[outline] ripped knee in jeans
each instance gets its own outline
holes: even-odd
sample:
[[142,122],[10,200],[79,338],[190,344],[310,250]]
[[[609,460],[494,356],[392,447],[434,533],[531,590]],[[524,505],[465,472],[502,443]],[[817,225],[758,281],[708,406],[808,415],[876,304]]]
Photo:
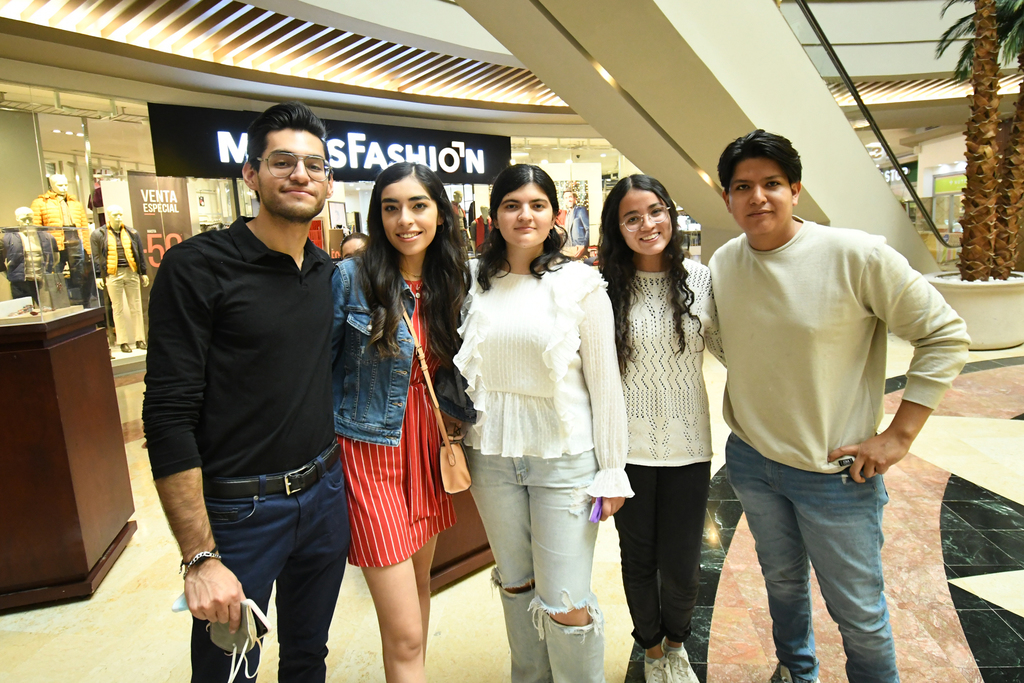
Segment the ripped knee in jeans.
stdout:
[[[557,608],[547,605],[537,596],[531,602],[529,609],[532,615],[534,625],[542,639],[544,639],[544,619],[545,615],[558,629],[568,635],[579,636],[583,641],[588,634],[592,633],[599,636],[603,633],[603,615],[598,605],[596,596],[592,593],[578,603],[574,603],[566,590],[561,591],[562,606]],[[555,619],[553,615],[564,615],[578,610],[585,610],[589,618],[589,623],[578,625],[569,625],[561,623]]]
[[491,581],[493,586],[500,589],[504,592],[511,595],[516,595],[526,593],[535,589],[535,580],[531,577],[521,584],[512,586],[505,586],[502,581],[496,566],[492,571],[491,576]]

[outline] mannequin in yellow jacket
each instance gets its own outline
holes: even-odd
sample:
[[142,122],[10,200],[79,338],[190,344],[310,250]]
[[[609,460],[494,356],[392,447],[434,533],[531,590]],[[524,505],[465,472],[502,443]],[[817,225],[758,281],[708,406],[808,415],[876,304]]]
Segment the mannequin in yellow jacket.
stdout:
[[111,302],[117,343],[123,353],[132,353],[131,342],[139,349],[146,349],[144,323],[142,311],[141,287],[149,287],[145,258],[138,233],[124,224],[122,207],[115,205],[106,206],[107,227],[93,230],[91,246],[99,289],[106,290]]
[[85,275],[85,260],[87,255],[91,255],[88,221],[83,204],[68,193],[68,181],[65,175],[55,174],[48,177],[50,189],[32,201],[33,223],[44,227],[55,228],[48,231],[56,240],[60,254],[57,272],[61,274],[67,266],[69,273],[69,292],[72,304],[88,304],[94,293],[91,277]]

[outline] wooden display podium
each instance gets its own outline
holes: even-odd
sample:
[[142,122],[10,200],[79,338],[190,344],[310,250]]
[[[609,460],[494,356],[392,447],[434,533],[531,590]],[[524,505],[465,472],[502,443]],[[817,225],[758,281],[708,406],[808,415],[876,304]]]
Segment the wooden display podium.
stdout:
[[136,522],[128,520],[134,509],[120,419],[105,333],[95,327],[104,320],[103,309],[90,309],[47,322],[0,326],[0,421],[0,481],[5,482],[0,509],[0,610],[92,594],[135,532]]
[[440,589],[493,561],[493,555],[488,543],[482,522],[470,492],[465,491],[452,496],[457,518],[457,524],[439,534],[431,570],[431,581],[430,588],[432,592]]

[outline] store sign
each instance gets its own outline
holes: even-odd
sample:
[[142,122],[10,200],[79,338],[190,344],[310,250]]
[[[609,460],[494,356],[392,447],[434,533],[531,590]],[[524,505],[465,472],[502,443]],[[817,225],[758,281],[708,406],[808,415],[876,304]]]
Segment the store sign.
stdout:
[[[336,181],[373,180],[380,171],[392,164],[407,161],[427,165],[439,175],[445,183],[487,183],[508,164],[511,154],[509,137],[325,120],[328,132],[327,153]],[[248,142],[247,128],[259,113],[149,104],[150,126],[158,175],[202,177],[240,177]]]
[[967,178],[965,174],[956,174],[958,175],[935,176],[933,182],[933,195],[964,192],[963,191],[967,183]]
[[[913,161],[901,166],[901,169],[911,183],[917,182],[918,161]],[[887,183],[892,184],[901,181],[899,173],[893,168],[881,169],[884,178]]]
[[166,250],[191,236],[192,230],[186,178],[177,177],[163,177],[129,172],[128,183],[134,227],[141,237],[148,266],[152,269],[157,269]]

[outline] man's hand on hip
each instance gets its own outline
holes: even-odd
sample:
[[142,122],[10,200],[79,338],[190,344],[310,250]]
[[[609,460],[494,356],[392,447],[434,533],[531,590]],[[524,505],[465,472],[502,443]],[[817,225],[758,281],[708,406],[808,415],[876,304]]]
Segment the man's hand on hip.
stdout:
[[240,624],[240,602],[246,599],[242,586],[232,571],[216,559],[209,559],[188,572],[185,578],[185,594],[190,612],[198,619],[214,622],[228,622],[230,632],[235,634]]
[[827,459],[832,462],[843,456],[854,456],[855,460],[849,469],[849,476],[858,483],[864,483],[867,479],[879,474],[883,474],[893,465],[900,461],[908,453],[910,443],[905,443],[899,438],[891,434],[887,430],[859,444],[845,446],[832,451]]
[[891,467],[903,459],[931,413],[932,409],[904,399],[900,405],[895,416],[887,429],[862,443],[840,447],[829,454],[828,459],[830,463],[844,456],[854,456],[855,460],[849,469],[849,475],[856,483],[862,483],[877,474],[883,474]]

